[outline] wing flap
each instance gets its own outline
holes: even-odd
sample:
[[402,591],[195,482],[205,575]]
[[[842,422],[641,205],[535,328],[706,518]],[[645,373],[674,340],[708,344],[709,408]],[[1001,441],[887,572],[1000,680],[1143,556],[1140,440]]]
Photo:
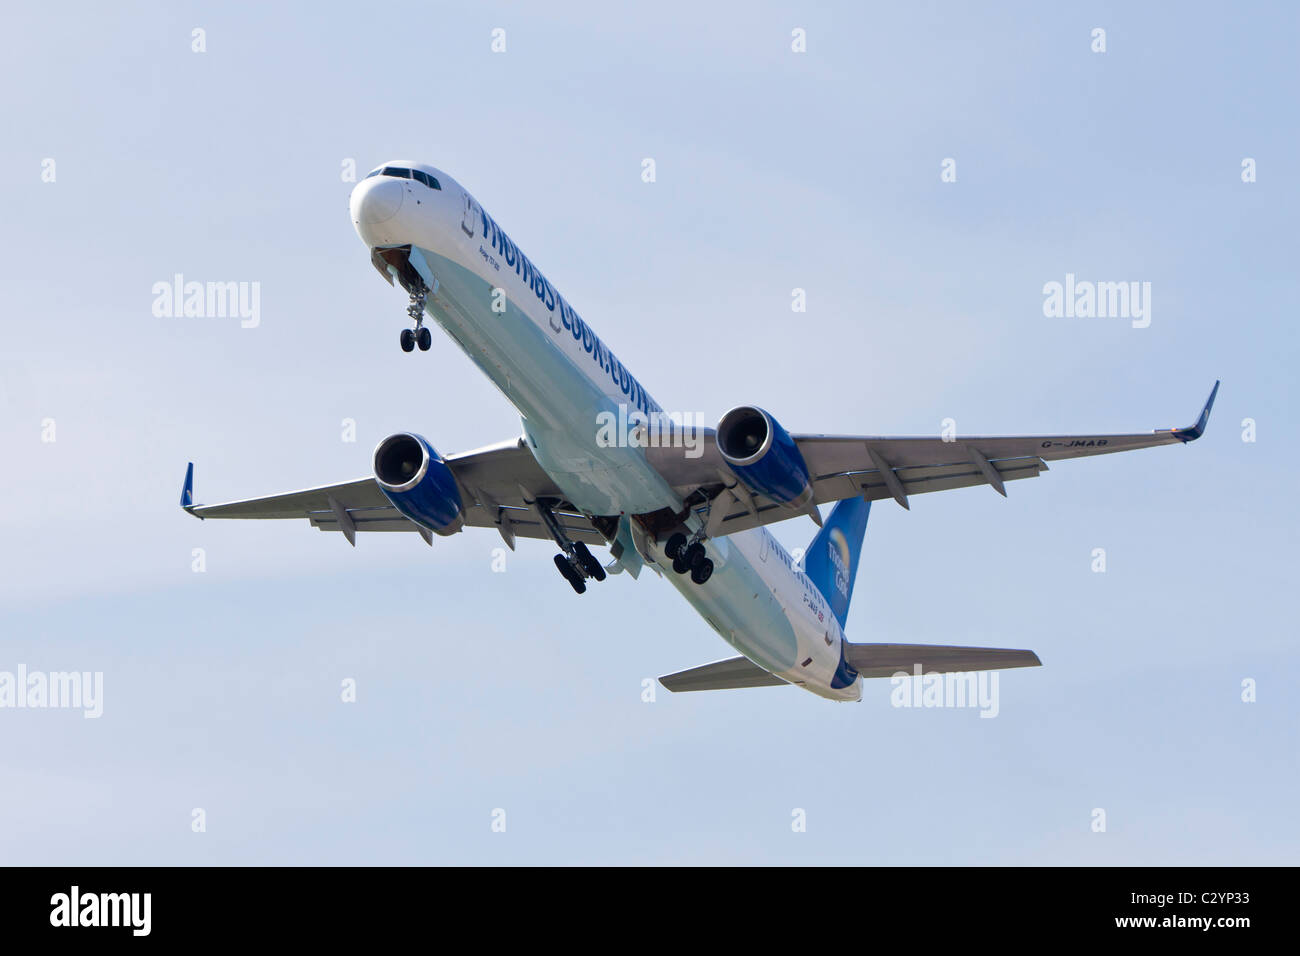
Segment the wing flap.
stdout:
[[[371,515],[349,511],[349,516],[353,521],[355,532],[401,532],[420,531],[419,527],[394,509],[386,514],[375,514]],[[323,531],[341,531],[338,518],[331,513],[307,515],[311,525]]]
[[[975,464],[968,460],[957,464],[902,468],[894,470],[905,496],[987,484],[985,475]],[[831,503],[859,495],[868,500],[879,500],[893,497],[883,474],[878,469],[827,474],[813,473],[814,501],[818,504]],[[797,516],[806,512],[770,500],[760,495],[750,495],[755,507],[752,513],[740,499],[724,489],[713,505],[727,509],[717,534],[726,535]],[[1045,462],[1035,456],[989,462],[1004,482],[1035,477],[1048,468]]]
[[[970,460],[952,464],[893,468],[906,496],[987,484],[987,479],[980,468]],[[827,474],[814,474],[813,481],[815,500],[819,503],[834,502],[861,493],[868,501],[893,497],[883,473],[877,470]],[[1049,468],[1040,457],[1031,456],[990,461],[1004,482],[1035,477]]]
[[742,656],[711,663],[660,677],[659,681],[669,691],[678,692],[788,685],[787,681],[768,672],[747,658]]
[[[499,505],[495,508],[484,506],[467,507],[465,511],[465,526],[470,527],[499,528],[503,517],[514,534],[520,537],[542,540],[550,540],[550,535],[534,508]],[[606,540],[585,516],[577,512],[556,511],[555,515],[561,527],[572,540],[599,545],[607,544]]]

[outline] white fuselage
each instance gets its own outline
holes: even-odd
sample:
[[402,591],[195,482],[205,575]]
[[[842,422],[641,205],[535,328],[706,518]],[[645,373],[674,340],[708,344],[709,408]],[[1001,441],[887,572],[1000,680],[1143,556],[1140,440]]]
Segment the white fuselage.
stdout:
[[[681,512],[684,503],[632,440],[612,443],[598,438],[598,414],[619,410],[663,411],[645,389],[464,188],[446,174],[422,163],[394,162],[381,167],[420,171],[438,184],[374,174],[357,185],[350,200],[353,223],[369,250],[411,245],[411,262],[430,288],[425,309],[520,412],[532,454],[574,506],[590,515],[628,516],[668,509]],[[705,541],[715,572],[703,586],[670,571],[665,576],[727,642],[762,667],[821,696],[839,700],[860,699],[861,678],[836,679],[844,636],[826,600],[770,533],[762,528]],[[641,554],[660,568],[669,564],[660,543],[646,538]],[[691,514],[688,526],[701,520]]]

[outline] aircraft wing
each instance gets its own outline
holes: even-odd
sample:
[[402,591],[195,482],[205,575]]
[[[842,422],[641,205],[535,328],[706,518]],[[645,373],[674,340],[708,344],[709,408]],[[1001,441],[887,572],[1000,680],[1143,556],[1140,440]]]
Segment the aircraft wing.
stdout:
[[[907,509],[911,495],[988,484],[1005,497],[1007,481],[1035,477],[1048,469],[1047,462],[1193,441],[1203,435],[1218,388],[1217,381],[1194,426],[1127,434],[1019,436],[927,437],[832,436],[812,434],[792,435],[808,467],[816,505],[861,495],[868,500],[892,498]],[[749,491],[733,474],[719,452],[712,430],[708,430],[697,458],[689,458],[682,447],[661,447],[646,449],[651,461],[683,498],[699,490],[710,500],[707,520],[710,536],[726,535],[794,517],[805,512]]]
[[[551,538],[532,503],[541,497],[560,499],[554,513],[572,540],[604,545],[606,541],[589,520],[570,505],[521,440],[512,440],[482,449],[448,457],[446,461],[456,479],[465,508],[465,526],[495,528],[512,548],[515,537],[546,539]],[[341,531],[353,545],[357,531],[417,532],[431,545],[432,534],[406,517],[393,507],[372,477],[267,496],[213,504],[193,504],[193,464],[188,468],[181,500],[182,508],[201,519],[304,519],[322,531]]]

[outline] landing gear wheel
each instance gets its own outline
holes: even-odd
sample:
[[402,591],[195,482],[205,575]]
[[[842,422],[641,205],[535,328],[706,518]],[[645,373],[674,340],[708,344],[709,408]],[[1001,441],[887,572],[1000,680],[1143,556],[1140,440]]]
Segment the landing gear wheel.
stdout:
[[585,581],[572,566],[565,554],[558,554],[553,558],[557,568],[565,579],[570,583],[576,593],[581,594],[585,592],[586,588]]
[[691,570],[691,579],[697,585],[702,585],[709,580],[714,569],[713,562],[709,558],[705,558]]
[[686,536],[680,532],[672,535],[668,540],[665,546],[665,554],[671,560],[675,560],[686,543]]
[[682,574],[689,571],[693,572],[701,563],[708,560],[703,544],[698,541],[684,548],[679,546],[672,562],[673,570],[677,573]]
[[415,334],[416,343],[421,351],[426,351],[430,350],[432,337],[429,329],[425,327],[421,327]]
[[410,329],[403,329],[400,336],[400,341],[401,347],[404,352],[410,352],[414,350],[416,337],[414,331]]
[[574,547],[575,554],[586,573],[598,582],[605,580],[607,574],[600,562],[594,557],[583,542],[575,542]]

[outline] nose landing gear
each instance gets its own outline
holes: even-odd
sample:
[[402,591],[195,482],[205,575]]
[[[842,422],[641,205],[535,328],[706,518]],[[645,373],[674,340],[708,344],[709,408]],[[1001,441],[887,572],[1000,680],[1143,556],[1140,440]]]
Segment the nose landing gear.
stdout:
[[403,352],[411,352],[417,345],[421,351],[428,351],[431,346],[432,334],[423,324],[428,290],[422,286],[418,290],[410,293],[410,303],[407,309],[408,315],[416,325],[414,329],[403,329],[400,338],[400,344]]

